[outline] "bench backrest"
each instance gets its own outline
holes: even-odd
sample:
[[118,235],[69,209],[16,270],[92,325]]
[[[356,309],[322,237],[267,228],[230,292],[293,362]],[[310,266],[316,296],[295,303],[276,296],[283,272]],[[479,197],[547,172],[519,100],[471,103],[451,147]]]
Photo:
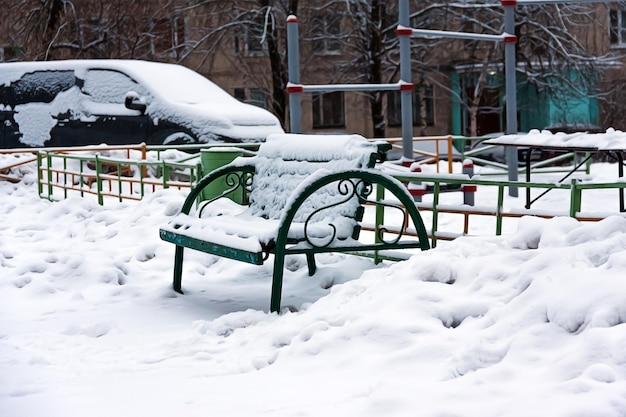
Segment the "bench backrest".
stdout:
[[[305,179],[320,170],[330,173],[348,169],[372,168],[378,155],[378,146],[357,135],[318,135],[278,134],[269,136],[266,142],[261,145],[255,161],[256,170],[253,180],[253,185],[250,197],[250,209],[254,215],[270,219],[278,219],[282,215],[288,198]],[[318,192],[315,198],[307,201],[297,214],[295,221],[304,221],[315,210],[338,201],[340,197],[336,185],[331,184]],[[325,211],[325,215],[334,216],[338,215],[353,216],[358,202],[354,197],[352,204],[343,204],[330,212]]]

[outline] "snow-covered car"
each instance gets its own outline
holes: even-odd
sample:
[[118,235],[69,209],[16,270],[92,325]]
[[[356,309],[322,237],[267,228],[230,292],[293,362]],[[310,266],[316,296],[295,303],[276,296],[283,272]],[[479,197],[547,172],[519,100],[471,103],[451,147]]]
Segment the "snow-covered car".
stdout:
[[267,110],[240,102],[200,74],[179,65],[130,60],[68,60],[58,61],[0,63],[0,148],[89,145],[94,144],[133,144],[137,143],[166,144],[225,142],[262,142],[270,133],[283,133],[279,120]]

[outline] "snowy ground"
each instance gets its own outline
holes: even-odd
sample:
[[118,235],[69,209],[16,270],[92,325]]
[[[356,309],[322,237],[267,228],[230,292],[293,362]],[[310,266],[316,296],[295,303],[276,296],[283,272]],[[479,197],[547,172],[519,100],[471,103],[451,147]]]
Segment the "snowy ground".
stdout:
[[[271,266],[256,267],[187,251],[183,284],[184,297],[171,291],[172,245],[158,239],[158,228],[179,209],[184,194],[172,190],[157,193],[139,202],[97,204],[92,198],[74,198],[54,203],[39,199],[30,173],[21,184],[0,183],[0,417],[201,416],[257,416],[594,417],[626,416],[626,218],[615,216],[598,223],[580,224],[569,218],[546,220],[528,217],[511,224],[506,235],[461,238],[420,254],[405,262],[374,267],[369,260],[335,255],[321,257],[319,274],[308,278],[303,258],[290,260],[282,300],[299,311],[268,314]],[[583,210],[613,211],[617,203],[614,191],[583,196]],[[615,177],[615,165],[594,164],[591,176],[603,181]],[[479,188],[477,204],[493,205],[494,194]],[[565,203],[562,198],[556,193],[543,199],[543,209]],[[507,199],[507,204],[521,206],[521,199]]]

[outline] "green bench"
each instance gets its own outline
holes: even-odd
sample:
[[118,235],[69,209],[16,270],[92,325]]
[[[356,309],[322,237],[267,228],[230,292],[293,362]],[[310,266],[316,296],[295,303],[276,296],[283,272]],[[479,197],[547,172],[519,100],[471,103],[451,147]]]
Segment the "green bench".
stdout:
[[[270,309],[273,313],[280,310],[285,256],[297,254],[305,255],[310,276],[316,272],[315,254],[330,252],[355,253],[361,254],[400,249],[418,249],[425,250],[429,248],[427,233],[420,215],[405,187],[397,180],[373,168],[377,160],[381,160],[390,146],[386,143],[372,143],[357,135],[306,135],[282,134],[270,136],[254,157],[238,158],[231,163],[211,172],[199,181],[186,198],[180,213],[159,230],[161,239],[175,244],[173,289],[181,294],[183,255],[184,247],[260,266],[272,255],[274,264]],[[388,229],[379,224],[370,236],[370,242],[364,242],[360,232],[365,209],[368,204],[375,205],[377,211],[392,207],[398,210],[399,233],[390,238],[385,233]],[[202,191],[216,181],[222,181],[226,190],[214,198],[197,203]],[[384,190],[390,192],[396,199],[378,201],[374,196]],[[227,198],[234,195],[244,199],[244,204],[238,204]]]

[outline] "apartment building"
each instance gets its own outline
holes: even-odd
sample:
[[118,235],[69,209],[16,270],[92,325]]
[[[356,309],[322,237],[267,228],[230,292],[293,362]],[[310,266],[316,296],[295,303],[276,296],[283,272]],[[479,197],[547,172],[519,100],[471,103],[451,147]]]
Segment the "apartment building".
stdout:
[[[238,99],[273,110],[289,131],[286,19],[291,13],[297,14],[300,39],[300,81],[305,84],[326,84],[391,83],[399,80],[399,51],[396,29],[398,18],[396,2],[294,1],[284,2],[241,0],[232,1],[110,0],[85,0],[73,2],[23,0],[17,1],[0,0],[0,6],[16,18],[0,21],[0,61],[87,58],[145,59],[181,63],[207,76]],[[623,54],[626,50],[626,13],[618,3],[585,5],[516,7],[517,34],[518,126],[521,131],[537,128],[576,130],[625,128]],[[502,46],[482,41],[417,38],[411,42],[414,135],[483,135],[506,130]],[[304,132],[353,132],[368,136],[400,137],[400,94],[396,92],[340,92],[303,94],[301,122]],[[438,7],[438,3],[410,0],[411,26],[425,29],[500,34],[502,30],[502,8],[470,2]],[[554,30],[555,16],[567,24],[560,30]]]

